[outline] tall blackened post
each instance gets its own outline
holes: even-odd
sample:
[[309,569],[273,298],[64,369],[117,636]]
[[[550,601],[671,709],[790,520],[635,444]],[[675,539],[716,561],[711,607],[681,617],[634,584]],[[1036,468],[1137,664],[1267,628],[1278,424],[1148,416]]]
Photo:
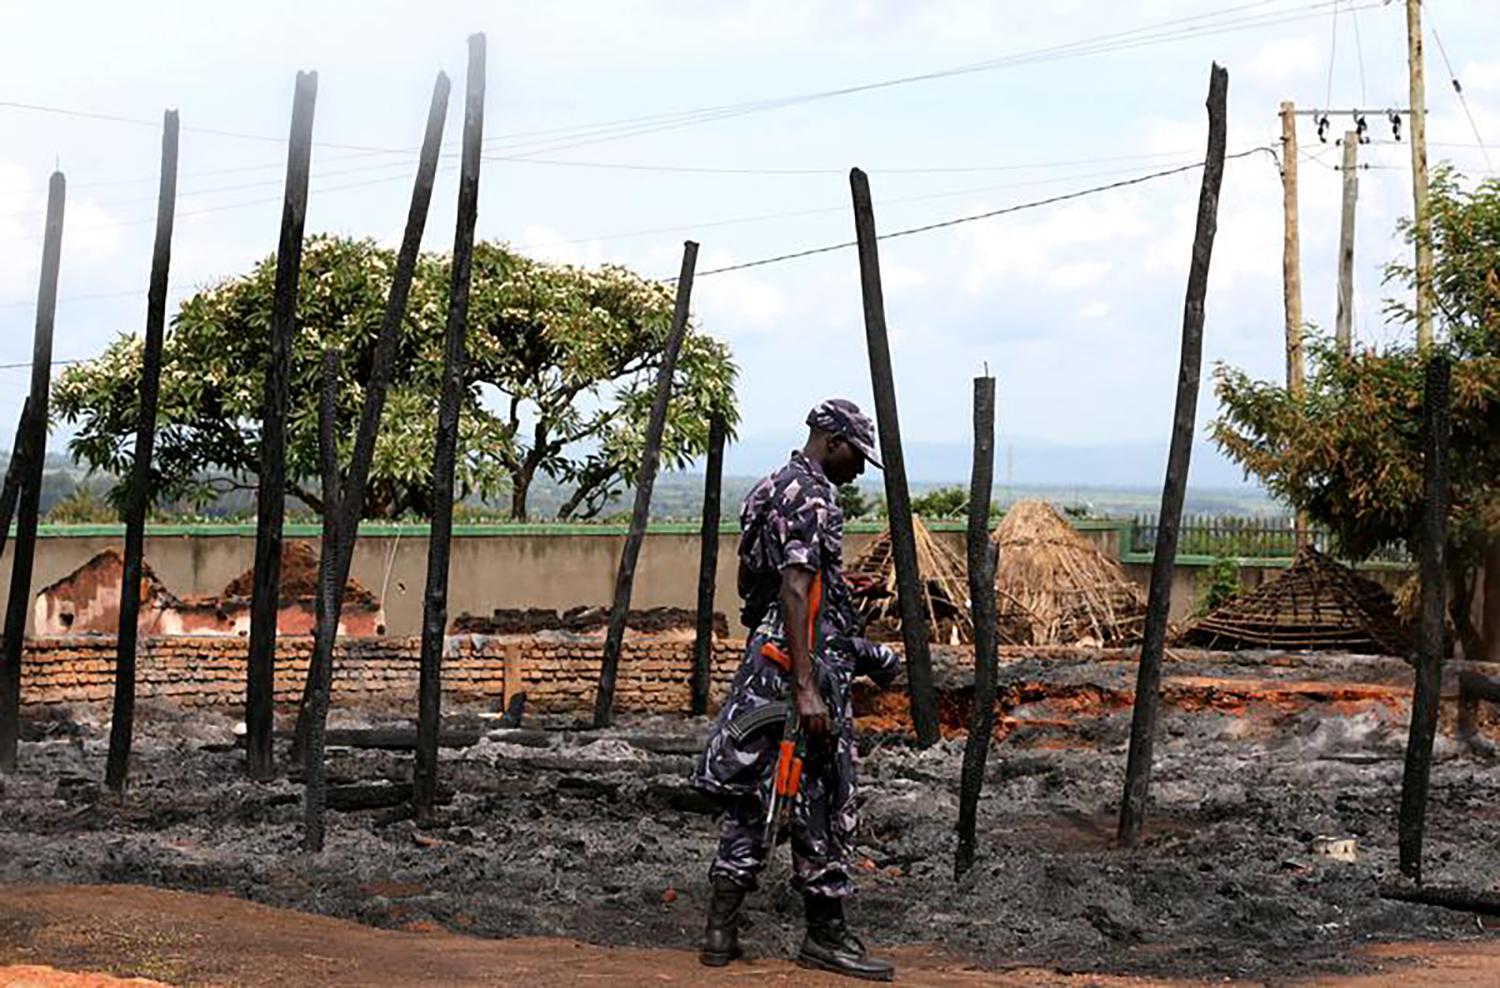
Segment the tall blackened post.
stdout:
[[17,509],[17,531],[5,620],[3,645],[0,649],[0,774],[15,772],[19,736],[20,680],[26,620],[31,604],[31,586],[47,428],[51,361],[67,180],[61,172],[54,172],[50,179],[35,330],[24,459]]
[[998,545],[989,537],[989,509],[992,495],[994,452],[995,378],[984,375],[974,380],[974,445],[967,532],[967,554],[970,602],[974,621],[974,703],[961,770],[958,840],[955,858],[955,881],[974,864],[977,810],[993,728],[996,685],[996,632],[997,610],[995,579]]
[[310,851],[322,850],[324,835],[324,734],[330,700],[334,646],[360,522],[368,476],[429,209],[447,109],[450,86],[447,76],[440,73],[435,83],[406,226],[383,319],[374,350],[361,417],[347,477],[341,483],[334,439],[339,355],[325,351],[322,399],[320,406],[320,438],[325,508],[322,552],[320,560],[318,621],[304,698],[297,725],[297,753],[302,760],[305,780],[304,847]]
[[691,689],[691,712],[695,717],[707,714],[712,672],[714,607],[720,529],[723,456],[726,433],[726,421],[723,413],[716,413],[710,418],[709,445],[707,456],[702,521],[695,639]]
[[1402,873],[1417,882],[1422,881],[1422,849],[1432,757],[1440,703],[1442,662],[1447,650],[1445,564],[1449,486],[1450,395],[1450,362],[1445,354],[1434,354],[1427,363],[1424,400],[1425,490],[1421,525],[1419,569],[1421,617],[1411,721],[1405,759],[1398,829],[1399,866]]
[[263,402],[257,497],[257,527],[247,668],[246,714],[247,734],[247,769],[252,778],[265,779],[273,775],[274,669],[280,589],[280,570],[284,513],[285,425],[289,396],[290,354],[294,334],[308,187],[317,73],[297,73],[278,251]]
[[19,497],[27,461],[26,446],[28,439],[28,421],[30,413],[30,396],[24,401],[15,436],[10,451],[11,456],[3,483],[0,487],[0,557],[2,559]]
[[668,410],[676,361],[687,329],[698,246],[697,242],[687,241],[684,245],[683,259],[677,284],[673,319],[659,369],[636,481],[632,517],[620,559],[604,649],[593,721],[595,728],[607,727],[612,723],[614,693],[633,587],[634,576],[649,517],[649,507],[660,456],[660,448]]
[[896,570],[911,711],[918,744],[926,748],[939,739],[937,703],[931,665],[929,631],[921,587],[897,409],[883,298],[876,229],[868,180],[864,172],[855,167],[850,174],[861,277],[864,317],[884,476],[893,556]]
[[1206,289],[1216,225],[1225,154],[1228,71],[1213,64],[1207,106],[1209,122],[1208,147],[1199,200],[1197,222],[1185,300],[1181,356],[1172,434],[1160,510],[1143,642],[1140,655],[1124,792],[1120,810],[1118,840],[1130,847],[1139,837],[1149,790],[1158,709],[1161,673],[1179,526],[1185,496],[1200,380]]
[[111,731],[106,767],[106,786],[117,793],[123,791],[128,773],[133,731],[136,659],[146,516],[152,497],[152,466],[165,322],[166,299],[175,211],[179,124],[176,110],[167,110],[164,115],[157,221],[150,279],[134,453],[125,509],[125,537]]
[[437,760],[441,710],[441,659],[447,620],[447,595],[452,524],[455,459],[461,400],[465,390],[467,322],[474,236],[477,218],[485,92],[486,50],[484,34],[469,37],[469,56],[457,220],[446,331],[445,356],[433,463],[432,506],[420,657],[418,742],[414,786],[414,807],[420,820],[430,817],[437,785]]

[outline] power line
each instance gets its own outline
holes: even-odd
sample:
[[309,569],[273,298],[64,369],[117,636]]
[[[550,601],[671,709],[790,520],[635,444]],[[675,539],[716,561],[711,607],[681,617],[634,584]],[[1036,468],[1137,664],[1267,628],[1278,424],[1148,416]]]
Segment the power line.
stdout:
[[1361,103],[1368,103],[1365,67],[1358,13],[1358,7],[1350,10],[1353,23],[1361,87]]
[[[1200,161],[1131,178],[1002,208],[889,232],[877,236],[876,240],[888,240],[955,226],[1086,197],[1175,175],[1203,167]],[[850,248],[857,246],[857,241],[845,241],[839,243],[810,248],[698,272],[697,277],[701,277],[764,266]],[[1272,153],[1272,148],[1263,146],[1225,156],[1227,161],[1263,152]],[[675,278],[661,279],[668,283],[675,282]]]
[[1339,7],[1337,3],[1333,4],[1330,48],[1328,63],[1327,86],[1325,98],[1325,104],[1332,104],[1332,89],[1336,63],[1337,35],[1339,12]]
[[1429,10],[1428,21],[1449,75],[1451,83],[1477,142],[1483,154],[1487,169],[1494,170],[1489,154],[1471,111],[1458,76],[1454,70]]

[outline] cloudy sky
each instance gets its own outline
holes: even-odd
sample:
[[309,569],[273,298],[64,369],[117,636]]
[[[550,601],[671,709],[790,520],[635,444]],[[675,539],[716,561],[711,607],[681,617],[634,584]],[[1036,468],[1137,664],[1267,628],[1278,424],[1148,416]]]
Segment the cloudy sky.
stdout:
[[[479,232],[541,256],[583,263],[614,261],[663,278],[675,274],[684,237],[701,241],[700,271],[851,238],[847,168],[868,170],[885,232],[1017,204],[1202,160],[1209,62],[1230,69],[1230,152],[1275,144],[1279,100],[1311,106],[1404,106],[1407,101],[1403,4],[1370,0],[1058,0],[1042,4],[941,0],[524,3],[266,0],[253,4],[0,2],[0,366],[28,361],[47,174],[59,165],[70,180],[55,356],[82,359],[143,322],[162,109],[178,107],[184,128],[172,298],[245,267],[274,247],[294,72],[319,70],[309,229],[398,239],[433,75],[441,68],[455,79],[445,164],[427,231],[428,249],[451,246],[466,34],[484,30],[491,48]],[[1164,441],[1170,422],[1185,279],[1199,176],[1191,172],[1113,192],[883,243],[882,260],[904,434],[913,442],[960,443],[969,437],[970,379],[986,365],[999,377],[1001,432],[1014,443],[1082,446]],[[793,436],[808,404],[830,393],[870,401],[855,257],[844,251],[700,279],[693,306],[704,328],[730,341],[742,369],[743,435],[759,440]],[[1208,305],[1206,368],[1221,359],[1268,378],[1282,374],[1280,183],[1271,156],[1260,152],[1230,162],[1224,183]],[[1427,0],[1431,154],[1480,177],[1489,167],[1474,131],[1500,146],[1500,25],[1495,0]],[[1409,150],[1375,117],[1360,179],[1355,332],[1360,341],[1386,341],[1379,266],[1404,251],[1391,229],[1410,208]],[[1339,202],[1338,150],[1302,121],[1301,206],[1306,318],[1332,325]],[[25,369],[0,368],[0,426],[8,435],[27,386]],[[1433,26],[1469,99],[1473,128],[1453,92]],[[812,99],[795,98],[932,73],[938,77]],[[1215,412],[1206,388],[1199,420]]]

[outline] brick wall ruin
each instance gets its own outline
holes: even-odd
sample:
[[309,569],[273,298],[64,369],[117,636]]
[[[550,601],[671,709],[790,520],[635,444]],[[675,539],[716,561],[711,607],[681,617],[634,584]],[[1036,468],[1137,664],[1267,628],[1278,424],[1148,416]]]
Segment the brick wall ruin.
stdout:
[[[526,692],[528,708],[547,713],[591,710],[604,646],[601,637],[552,634],[529,636],[456,635],[447,639],[443,675],[446,700],[502,704],[517,692]],[[142,639],[138,656],[138,699],[190,707],[240,707],[244,698],[246,647],[244,639],[161,636]],[[112,635],[37,638],[27,642],[22,667],[22,700],[31,711],[64,705],[106,703],[112,698],[116,641]],[[333,688],[334,706],[404,706],[415,712],[421,642],[416,636],[342,639],[336,651]],[[622,653],[616,695],[616,708],[627,713],[683,712],[688,709],[693,643],[689,636],[628,636]],[[300,698],[312,645],[311,638],[288,637],[277,640],[276,703],[290,706]],[[742,655],[743,642],[721,638],[714,643],[712,702],[718,703]]]

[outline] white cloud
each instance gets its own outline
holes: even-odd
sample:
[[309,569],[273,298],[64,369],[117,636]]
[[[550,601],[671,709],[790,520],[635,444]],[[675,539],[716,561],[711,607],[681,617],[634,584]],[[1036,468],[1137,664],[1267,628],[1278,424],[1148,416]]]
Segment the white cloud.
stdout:
[[1310,36],[1301,36],[1278,39],[1266,43],[1243,65],[1242,74],[1249,82],[1272,86],[1283,86],[1296,79],[1309,75],[1325,64],[1327,50]]
[[550,227],[539,225],[524,226],[520,239],[513,245],[518,252],[530,257],[550,262],[577,265],[597,265],[603,263],[604,257],[603,245],[597,240],[569,240],[564,234]]
[[1465,63],[1461,71],[1460,80],[1467,91],[1500,91],[1500,59],[1490,61]]
[[1106,316],[1110,313],[1112,308],[1109,302],[1099,301],[1090,304],[1077,311],[1077,317],[1081,319],[1088,320],[1100,319]]
[[1060,289],[1077,289],[1097,283],[1115,266],[1112,260],[1087,259],[1056,265],[1048,275],[1048,284]]
[[[732,337],[741,332],[795,332],[795,328],[781,320],[788,310],[788,299],[780,289],[746,271],[734,271],[702,278],[695,282],[693,307],[709,332]],[[708,270],[733,265],[738,259],[725,250],[717,249],[702,254],[698,263],[698,270]]]

